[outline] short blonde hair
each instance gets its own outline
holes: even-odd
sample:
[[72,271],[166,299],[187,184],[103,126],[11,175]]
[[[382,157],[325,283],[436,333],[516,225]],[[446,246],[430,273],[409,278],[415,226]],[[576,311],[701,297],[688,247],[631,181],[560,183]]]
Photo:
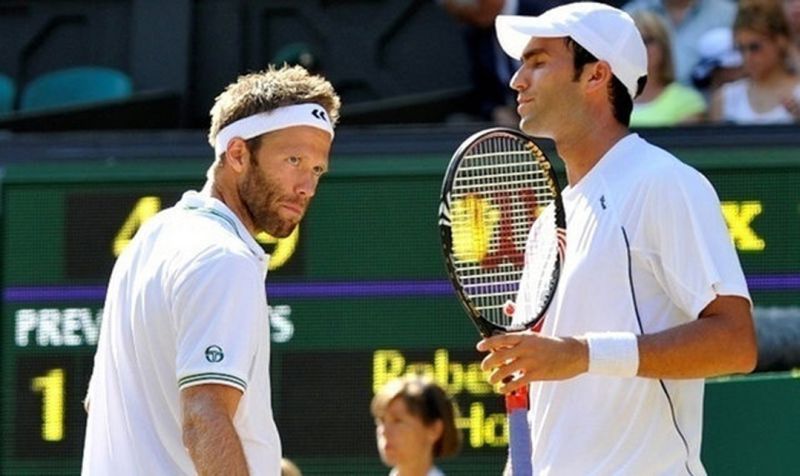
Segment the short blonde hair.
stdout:
[[332,123],[336,124],[339,117],[340,99],[330,82],[320,76],[311,74],[301,66],[285,66],[278,68],[271,66],[263,71],[242,75],[234,82],[228,85],[222,93],[216,97],[215,102],[210,111],[211,124],[208,136],[209,144],[214,147],[217,134],[224,127],[240,119],[286,106],[305,103],[316,103],[325,108]]
[[371,411],[374,417],[379,418],[383,416],[391,402],[398,398],[402,399],[411,414],[421,419],[425,425],[430,425],[440,419],[443,424],[442,435],[434,445],[433,452],[434,457],[448,457],[457,454],[461,447],[461,433],[456,427],[455,421],[457,413],[452,401],[441,387],[429,378],[418,375],[409,374],[403,377],[389,381],[373,398],[371,404]]
[[666,25],[661,17],[652,11],[640,10],[631,14],[634,21],[643,38],[650,38],[658,44],[662,51],[662,62],[660,67],[655,73],[664,84],[669,84],[675,81],[675,76],[670,36]]

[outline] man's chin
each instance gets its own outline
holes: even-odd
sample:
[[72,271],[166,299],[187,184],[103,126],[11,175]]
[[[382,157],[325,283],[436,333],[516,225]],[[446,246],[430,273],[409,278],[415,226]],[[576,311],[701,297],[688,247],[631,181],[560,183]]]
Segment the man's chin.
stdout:
[[264,227],[265,232],[271,236],[275,238],[285,238],[291,235],[297,226],[297,223],[284,222],[276,226]]
[[552,139],[552,135],[550,131],[546,130],[538,123],[532,120],[521,120],[519,126],[520,130],[529,136],[533,137],[542,138]]
[[528,131],[536,131],[537,127],[536,121],[529,117],[522,117],[519,122],[519,127],[521,131],[528,133]]

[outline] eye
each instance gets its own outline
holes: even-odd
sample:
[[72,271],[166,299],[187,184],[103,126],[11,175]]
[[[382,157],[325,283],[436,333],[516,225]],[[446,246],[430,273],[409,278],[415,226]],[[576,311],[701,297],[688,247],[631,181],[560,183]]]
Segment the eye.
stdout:
[[324,167],[320,166],[316,166],[313,168],[313,172],[315,176],[320,177],[326,173],[327,171]]
[[287,159],[288,162],[292,165],[299,165],[299,164],[301,160],[299,157],[295,156],[289,156]]

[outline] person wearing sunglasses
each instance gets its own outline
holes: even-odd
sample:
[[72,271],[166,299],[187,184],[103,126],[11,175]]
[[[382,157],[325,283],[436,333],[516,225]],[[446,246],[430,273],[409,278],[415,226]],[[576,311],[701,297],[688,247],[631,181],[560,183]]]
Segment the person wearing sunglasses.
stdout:
[[614,2],[609,3],[623,5],[622,9],[630,14],[640,11],[650,11],[659,15],[667,27],[670,36],[676,80],[683,84],[691,84],[691,69],[700,59],[696,46],[700,37],[706,32],[719,27],[731,27],[736,11],[736,2],[729,0],[631,0],[626,3]]
[[740,4],[734,24],[734,42],[743,59],[746,78],[723,85],[713,96],[710,116],[712,121],[739,124],[788,124],[800,122],[800,78],[790,65],[790,43],[789,26],[780,3],[766,0],[745,0]]

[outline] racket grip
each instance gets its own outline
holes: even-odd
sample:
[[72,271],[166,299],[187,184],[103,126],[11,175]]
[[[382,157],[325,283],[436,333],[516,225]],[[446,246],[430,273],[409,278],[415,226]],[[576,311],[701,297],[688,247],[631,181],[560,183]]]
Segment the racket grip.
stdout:
[[517,390],[513,391],[505,395],[505,403],[507,412],[510,413],[514,410],[521,409],[527,413],[529,406],[529,400],[527,388]]
[[531,453],[532,449],[530,432],[527,419],[527,409],[521,408],[510,410],[508,414],[509,424],[509,456],[513,476],[532,476],[532,468]]

